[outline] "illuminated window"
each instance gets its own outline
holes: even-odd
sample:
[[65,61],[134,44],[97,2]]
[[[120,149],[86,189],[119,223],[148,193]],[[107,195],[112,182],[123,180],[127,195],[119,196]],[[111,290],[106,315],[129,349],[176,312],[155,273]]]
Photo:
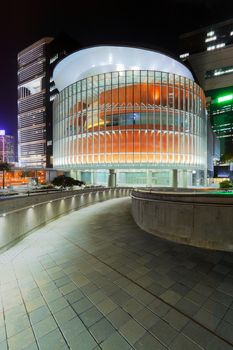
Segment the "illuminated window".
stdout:
[[55,99],[56,95],[52,95],[51,97],[50,95],[50,101],[53,101]]
[[205,42],[208,42],[216,40],[217,37],[215,36],[211,36],[213,37],[209,37],[205,39]]
[[216,46],[215,45],[207,47],[207,51],[210,51],[215,50]]
[[225,46],[225,43],[219,43],[221,44],[217,44],[216,47],[217,48],[221,48]]
[[233,66],[226,66],[228,67],[217,68],[213,70],[210,70],[206,72],[205,77],[207,79],[212,78],[218,76],[229,74],[233,73]]
[[225,43],[220,43],[216,45],[214,45],[207,47],[207,51],[210,51],[224,47],[225,47]]
[[213,31],[211,31],[207,33],[207,36],[210,37],[214,35],[216,33]]
[[19,89],[20,93],[20,97],[24,97],[38,93],[42,91],[42,78],[37,78],[25,84],[20,85]]
[[182,58],[185,58],[189,56],[189,53],[183,53],[185,54],[182,54],[178,57]]
[[54,55],[52,58],[51,56],[50,63],[51,64],[57,60],[58,58],[58,54]]
[[229,101],[232,101],[233,99],[233,94],[228,95],[222,96],[217,99],[218,103]]
[[233,35],[233,31],[231,31],[230,34],[231,37]]

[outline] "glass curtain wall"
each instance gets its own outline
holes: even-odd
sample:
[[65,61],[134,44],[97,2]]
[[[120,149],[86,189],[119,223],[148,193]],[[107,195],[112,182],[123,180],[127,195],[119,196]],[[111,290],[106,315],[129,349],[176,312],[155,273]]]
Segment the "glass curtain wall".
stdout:
[[89,77],[73,84],[61,91],[54,102],[54,166],[60,166],[65,168],[71,166],[97,167],[101,164],[107,167],[114,165],[132,166],[137,164],[172,165],[176,164],[185,166],[194,165],[203,167],[206,162],[206,134],[205,99],[202,89],[193,81],[178,75],[154,71],[132,71],[127,71],[107,73]]

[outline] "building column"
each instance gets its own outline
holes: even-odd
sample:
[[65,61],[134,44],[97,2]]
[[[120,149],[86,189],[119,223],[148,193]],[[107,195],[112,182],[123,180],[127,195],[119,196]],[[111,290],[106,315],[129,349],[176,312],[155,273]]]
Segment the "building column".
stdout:
[[116,176],[115,169],[109,169],[108,185],[108,187],[116,187]]
[[204,184],[203,184],[206,188],[208,186],[207,179],[207,168],[205,168],[204,173]]
[[183,188],[187,188],[187,170],[183,170],[182,173],[182,186]]
[[173,188],[177,188],[178,186],[178,170],[176,169],[172,169],[172,186]]
[[93,171],[91,173],[91,183],[94,185],[96,185],[96,173],[97,172]]
[[152,171],[151,170],[147,170],[147,184],[146,182],[147,187],[152,187]]

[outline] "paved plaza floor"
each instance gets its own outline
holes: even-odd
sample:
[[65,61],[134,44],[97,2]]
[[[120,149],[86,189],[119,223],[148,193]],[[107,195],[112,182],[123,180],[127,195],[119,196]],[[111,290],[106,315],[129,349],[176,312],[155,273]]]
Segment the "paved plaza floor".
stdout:
[[144,232],[137,227],[130,214],[130,198],[122,198],[99,203],[64,216],[32,233],[0,256],[0,281],[1,293],[0,316],[0,350],[40,349],[44,350],[75,349],[85,350],[98,349],[110,350],[143,349],[200,350],[224,350],[233,349],[233,254],[199,249],[164,241]]

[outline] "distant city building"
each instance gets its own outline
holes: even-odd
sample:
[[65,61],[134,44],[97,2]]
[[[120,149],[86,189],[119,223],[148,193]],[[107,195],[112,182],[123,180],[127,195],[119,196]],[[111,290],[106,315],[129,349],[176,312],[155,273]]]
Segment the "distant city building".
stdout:
[[220,158],[223,163],[228,163],[233,161],[233,19],[223,22],[194,31],[190,33],[183,34],[180,38],[180,57],[192,70],[197,79],[204,90],[207,100],[207,107],[212,128],[220,142]]
[[57,92],[52,79],[52,74],[55,64],[68,53],[77,48],[77,44],[71,39],[61,35],[57,38],[47,37],[36,42],[25,49],[18,54],[18,154],[19,166],[31,168],[52,168],[52,102]]
[[55,68],[53,76],[57,88],[59,92],[54,101],[53,141],[54,153],[54,167],[59,170],[67,171],[88,183],[113,186],[117,185],[164,186],[184,187],[199,184],[204,184],[207,168],[207,117],[205,107],[205,97],[203,91],[196,83],[189,69],[176,60],[162,53],[133,47],[111,46],[98,46],[77,51],[60,61]]
[[5,130],[0,130],[0,162],[4,162],[11,163],[15,162],[15,146],[14,142],[15,142],[14,136],[8,135],[6,135]]

